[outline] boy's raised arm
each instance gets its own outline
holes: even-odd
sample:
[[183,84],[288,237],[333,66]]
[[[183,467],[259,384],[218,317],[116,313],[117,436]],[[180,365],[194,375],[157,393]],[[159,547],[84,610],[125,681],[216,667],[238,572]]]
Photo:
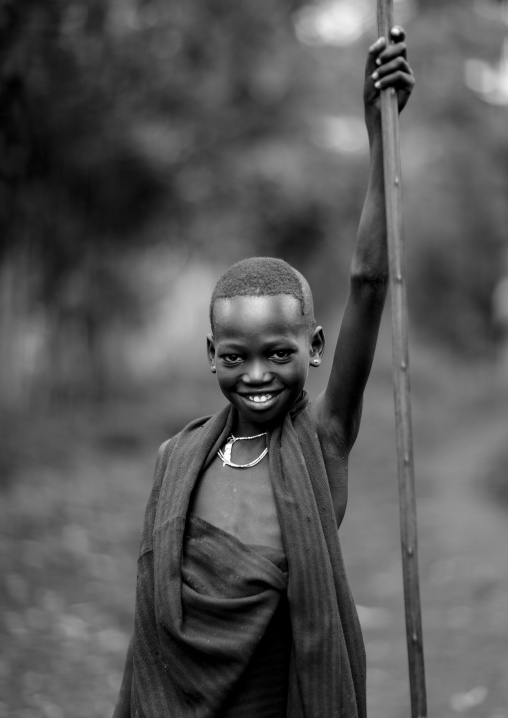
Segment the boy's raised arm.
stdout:
[[414,86],[413,74],[407,62],[404,30],[396,26],[391,33],[393,43],[387,46],[383,37],[370,47],[366,67],[364,91],[365,118],[370,144],[370,171],[368,189],[360,221],[356,245],[351,265],[349,293],[327,388],[319,399],[320,424],[328,426],[342,444],[340,448],[345,455],[349,452],[357,436],[361,414],[363,392],[371,369],[382,313],[388,286],[388,272],[382,142],[379,90],[392,85],[397,90],[399,111],[403,109]]

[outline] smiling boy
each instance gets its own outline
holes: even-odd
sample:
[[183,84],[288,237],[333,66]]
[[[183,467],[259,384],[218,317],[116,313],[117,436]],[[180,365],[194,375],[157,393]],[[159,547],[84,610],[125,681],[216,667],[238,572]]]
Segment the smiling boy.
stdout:
[[135,627],[115,716],[223,718],[361,718],[366,715],[364,649],[358,620],[344,569],[337,530],[342,521],[347,501],[347,463],[359,429],[363,393],[371,368],[388,279],[379,98],[379,88],[394,86],[401,110],[414,87],[401,27],[392,29],[390,46],[381,38],[369,50],[364,92],[365,114],[371,149],[370,180],[351,268],[350,289],[327,388],[312,404],[304,391],[309,367],[319,367],[324,348],[324,330],[315,322],[311,291],[304,277],[280,259],[252,258],[234,265],[221,277],[212,295],[210,314],[212,332],[208,337],[208,358],[229,405],[213,417],[196,420],[161,447],[152,492],[146,511],[138,563]]
[[[211,334],[207,338],[209,359],[212,372],[217,374],[219,385],[225,397],[238,412],[234,436],[256,438],[233,443],[230,460],[243,466],[256,460],[266,448],[266,432],[278,424],[300,398],[306,382],[310,359],[313,366],[319,366],[324,348],[323,330],[315,324],[311,291],[304,277],[280,259],[255,258],[242,261],[230,268],[220,279],[213,292],[210,307]],[[283,543],[273,495],[268,460],[249,467],[249,480],[238,490],[238,477],[234,470],[224,470],[223,460],[217,455],[200,477],[194,493],[192,511],[211,523],[235,535],[245,543],[266,545],[283,549]]]

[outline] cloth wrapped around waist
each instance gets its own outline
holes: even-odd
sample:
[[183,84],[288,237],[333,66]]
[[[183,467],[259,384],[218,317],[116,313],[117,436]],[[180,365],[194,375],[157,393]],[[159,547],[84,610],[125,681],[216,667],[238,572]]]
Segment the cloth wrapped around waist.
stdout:
[[[134,716],[192,716],[196,718],[252,718],[283,718],[286,714],[289,665],[291,649],[291,631],[286,593],[287,587],[287,561],[282,551],[263,547],[249,547],[230,534],[190,513],[184,533],[181,580],[180,620],[171,620],[174,595],[169,591],[161,592],[157,601],[158,626],[153,625],[153,635],[145,632],[148,642],[145,647],[140,639],[135,652],[140,659],[146,651],[144,662],[140,660],[142,691],[134,691]],[[152,553],[148,552],[140,559],[138,572],[151,571]],[[153,660],[153,643],[156,639],[163,652]],[[138,700],[137,694],[150,696],[150,701]]]
[[196,664],[197,673],[194,677],[186,671],[185,680],[195,682],[202,688],[204,698],[203,715],[208,713],[211,694],[217,693],[217,700],[223,702],[219,713],[224,718],[233,717],[282,718],[286,715],[288,675],[291,647],[291,631],[286,593],[287,587],[287,561],[283,551],[264,547],[248,547],[231,535],[191,514],[186,531],[182,569],[182,598],[184,617],[184,630],[181,636],[187,656],[190,644],[202,654],[199,664],[209,658],[213,663],[212,676],[208,664],[204,671]]

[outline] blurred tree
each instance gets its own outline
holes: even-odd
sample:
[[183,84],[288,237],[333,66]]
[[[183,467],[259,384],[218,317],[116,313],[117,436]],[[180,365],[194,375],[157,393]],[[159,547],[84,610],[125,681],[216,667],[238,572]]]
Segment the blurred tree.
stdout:
[[[471,57],[497,58],[508,28],[502,23],[475,13],[472,6],[450,0],[445,8],[422,4],[422,10],[411,28],[411,62],[417,78],[417,87],[408,118],[403,118],[403,129],[407,127],[407,145],[404,154],[410,176],[405,188],[405,212],[408,235],[412,309],[416,323],[426,334],[464,355],[488,354],[492,349],[492,291],[504,269],[502,258],[507,248],[505,227],[508,220],[508,136],[506,132],[506,108],[488,106],[469,90],[464,81],[465,63]],[[485,5],[497,4],[486,0]]]
[[[128,290],[120,257],[144,249],[149,241],[210,245],[195,229],[197,217],[235,212],[233,206],[242,204],[242,190],[230,159],[247,143],[282,126],[289,109],[284,100],[290,91],[290,54],[286,53],[287,44],[293,42],[288,5],[280,3],[214,0],[208,3],[113,0],[2,0],[0,7],[0,215],[0,257],[6,308],[0,320],[6,367],[4,389],[15,386],[17,344],[12,333],[35,302],[43,309],[49,329],[47,364],[53,374],[68,375],[62,368],[62,346],[80,343],[89,355],[82,368],[93,377],[92,385],[100,386],[99,338],[117,315],[131,317],[134,300],[143,301],[142,293]],[[106,282],[95,281],[98,266],[110,277]],[[149,231],[151,225],[165,228],[164,237]],[[219,250],[216,236],[211,255]]]
[[[3,199],[0,217],[1,255],[8,312],[15,317],[14,326],[21,325],[36,301],[44,308],[50,337],[63,332],[62,315],[68,316],[70,294],[75,334],[98,335],[114,314],[128,310],[124,300],[103,302],[100,314],[95,311],[97,285],[92,292],[83,290],[83,280],[71,288],[76,279],[89,273],[104,250],[121,252],[138,241],[137,233],[162,196],[163,181],[127,139],[111,89],[106,26],[106,5],[99,1],[75,4],[54,1],[4,1],[1,6],[0,23],[1,68],[0,75],[0,189]],[[17,387],[11,373],[16,374],[18,345],[15,336],[5,336],[14,325],[3,322],[1,332],[8,370],[4,374],[5,387]],[[62,342],[50,341],[48,365],[57,376],[62,365],[52,350]],[[90,364],[96,363],[96,357],[91,350]],[[114,263],[110,264],[110,274],[115,274]]]

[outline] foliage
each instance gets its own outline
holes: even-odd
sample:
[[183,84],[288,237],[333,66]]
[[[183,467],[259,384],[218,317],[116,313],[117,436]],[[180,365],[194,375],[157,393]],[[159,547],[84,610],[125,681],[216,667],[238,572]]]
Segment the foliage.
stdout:
[[411,58],[417,81],[414,101],[402,123],[406,142],[403,146],[408,176],[405,185],[405,209],[412,308],[416,323],[430,336],[436,337],[453,349],[472,355],[491,351],[492,293],[496,282],[508,268],[502,264],[508,260],[505,227],[508,220],[508,208],[504,199],[508,192],[508,141],[505,130],[506,107],[489,106],[467,88],[463,80],[465,60],[478,57],[486,60],[494,66],[498,63],[506,29],[502,24],[475,14],[470,7],[450,2],[448,9],[430,8],[416,18],[411,29]]
[[87,0],[70,3],[60,0],[4,0],[0,28],[3,51],[1,84],[2,192],[6,199],[1,220],[4,250],[25,235],[44,267],[45,285],[53,289],[72,267],[84,263],[90,247],[138,245],[148,238],[140,232],[159,210],[181,231],[200,207],[204,213],[210,203],[217,209],[235,199],[235,181],[227,172],[228,152],[238,151],[247,138],[254,138],[282,125],[282,99],[290,92],[289,63],[283,52],[290,39],[287,6],[222,0],[208,3],[149,2],[139,3]]
[[[292,33],[288,5],[217,0],[213,2],[120,2],[96,0],[3,0],[0,15],[0,99],[2,110],[0,116],[0,262],[17,265],[15,283],[27,295],[8,304],[43,308],[60,347],[79,340],[90,354],[89,363],[97,366],[97,348],[118,316],[128,321],[137,316],[148,298],[127,279],[126,260],[135,266],[136,256],[154,243],[161,242],[188,248],[196,245],[213,256],[232,239],[219,228],[230,222],[236,232],[240,208],[247,203],[248,181],[239,182],[235,159],[246,146],[283,127],[290,113],[293,80],[290,76]],[[15,345],[7,335],[4,344]]]

